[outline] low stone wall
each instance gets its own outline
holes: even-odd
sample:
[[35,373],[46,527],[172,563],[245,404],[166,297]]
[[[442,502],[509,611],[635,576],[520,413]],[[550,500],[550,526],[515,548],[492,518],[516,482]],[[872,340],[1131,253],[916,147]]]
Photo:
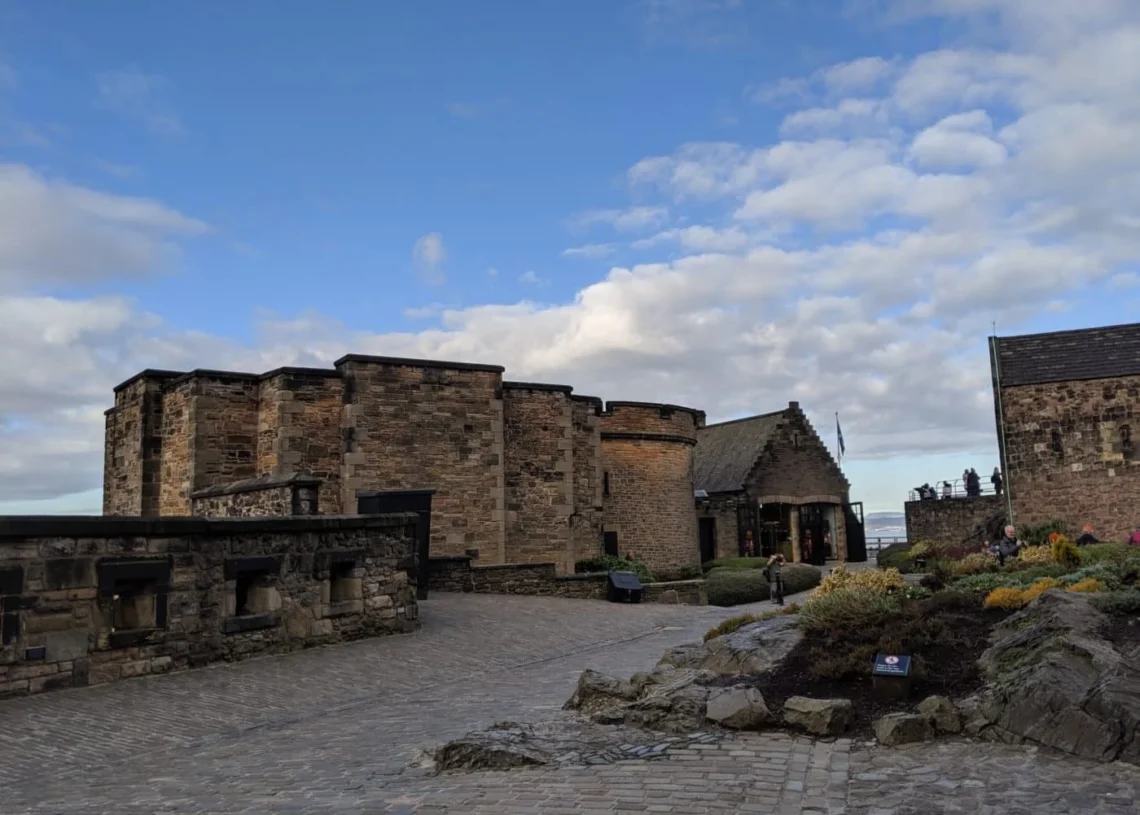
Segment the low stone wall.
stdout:
[[0,698],[201,666],[215,662],[418,628],[418,607],[408,573],[413,563],[416,514],[382,516],[242,518],[0,517],[0,600],[2,604],[2,637],[0,641]]
[[308,516],[319,514],[318,493],[321,483],[321,479],[301,474],[295,474],[283,478],[269,477],[248,479],[198,491],[191,494],[192,515],[204,517],[253,517],[301,515]]
[[912,544],[923,541],[946,545],[956,545],[972,538],[976,530],[996,513],[1001,512],[1004,505],[1002,496],[990,496],[912,501],[905,504],[907,538]]
[[[604,573],[557,575],[555,564],[513,564],[482,566],[473,565],[467,556],[431,558],[429,564],[429,591],[464,592],[563,597],[577,599],[606,599],[608,595],[608,575]],[[703,579],[665,583],[645,584],[644,602],[665,602],[698,605],[707,605]]]

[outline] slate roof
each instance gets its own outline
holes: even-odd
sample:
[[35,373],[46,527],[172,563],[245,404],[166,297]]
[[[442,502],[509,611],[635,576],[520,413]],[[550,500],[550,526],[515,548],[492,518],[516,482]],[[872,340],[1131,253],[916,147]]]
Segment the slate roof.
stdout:
[[776,412],[707,426],[698,431],[698,441],[694,453],[694,489],[711,493],[732,492],[744,489],[745,481],[780,422],[790,410],[786,409]]
[[992,342],[997,346],[1000,363],[1000,385],[1004,387],[1132,376],[1140,376],[1140,323],[1105,327],[998,338]]

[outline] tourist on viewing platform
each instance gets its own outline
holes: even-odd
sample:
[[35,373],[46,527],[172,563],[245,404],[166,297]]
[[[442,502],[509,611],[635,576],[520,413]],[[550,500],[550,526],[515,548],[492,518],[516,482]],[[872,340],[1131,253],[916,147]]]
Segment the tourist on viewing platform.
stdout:
[[1077,546],[1085,546],[1099,543],[1098,539],[1095,537],[1093,527],[1090,525],[1085,525],[1082,530],[1082,534],[1077,538],[1075,542]]
[[765,574],[769,582],[771,595],[775,605],[784,606],[784,586],[782,578],[782,566],[785,561],[783,554],[776,553],[770,557],[765,570]]
[[953,498],[953,487],[949,481],[943,481],[942,496],[944,500]]
[[995,490],[995,494],[999,496],[1002,495],[1003,483],[1003,479],[999,467],[995,467],[990,480]]
[[977,497],[981,495],[980,478],[975,469],[971,468],[967,471],[966,487],[967,497]]

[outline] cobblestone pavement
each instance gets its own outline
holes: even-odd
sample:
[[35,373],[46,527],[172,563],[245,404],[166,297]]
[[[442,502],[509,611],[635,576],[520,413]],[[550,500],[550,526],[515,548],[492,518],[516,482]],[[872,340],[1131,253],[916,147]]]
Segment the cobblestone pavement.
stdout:
[[554,717],[585,666],[622,674],[651,667],[668,645],[691,641],[734,610],[653,605],[631,606],[542,598],[436,595],[423,606],[423,632],[0,703],[0,812],[376,813],[491,813],[511,815],[639,811],[645,812],[842,813],[873,815],[944,812],[1026,812],[1048,804],[1050,813],[1114,813],[1132,811],[1140,797],[1134,770],[1096,766],[1001,746],[946,743],[910,751],[821,743],[777,733],[733,736],[718,743],[693,744],[658,758],[587,767],[433,776],[411,765],[421,750],[498,720],[530,721]]

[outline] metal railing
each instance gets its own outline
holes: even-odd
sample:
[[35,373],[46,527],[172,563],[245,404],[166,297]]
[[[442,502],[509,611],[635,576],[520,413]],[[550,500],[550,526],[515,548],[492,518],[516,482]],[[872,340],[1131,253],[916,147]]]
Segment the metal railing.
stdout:
[[898,543],[906,543],[908,539],[904,536],[898,536],[896,537],[876,537],[872,538],[868,537],[866,540],[866,548],[868,552],[876,552],[890,545]]
[[[938,500],[949,499],[957,499],[1004,494],[1004,479],[1002,485],[1002,493],[998,493],[991,481],[991,474],[985,474],[979,473],[980,482],[977,494],[970,494],[966,488],[965,483],[962,479],[950,480],[940,480],[931,484],[935,494],[934,499]],[[909,491],[908,500],[913,501],[921,500],[918,487]],[[950,484],[949,495],[945,489],[946,483]]]

